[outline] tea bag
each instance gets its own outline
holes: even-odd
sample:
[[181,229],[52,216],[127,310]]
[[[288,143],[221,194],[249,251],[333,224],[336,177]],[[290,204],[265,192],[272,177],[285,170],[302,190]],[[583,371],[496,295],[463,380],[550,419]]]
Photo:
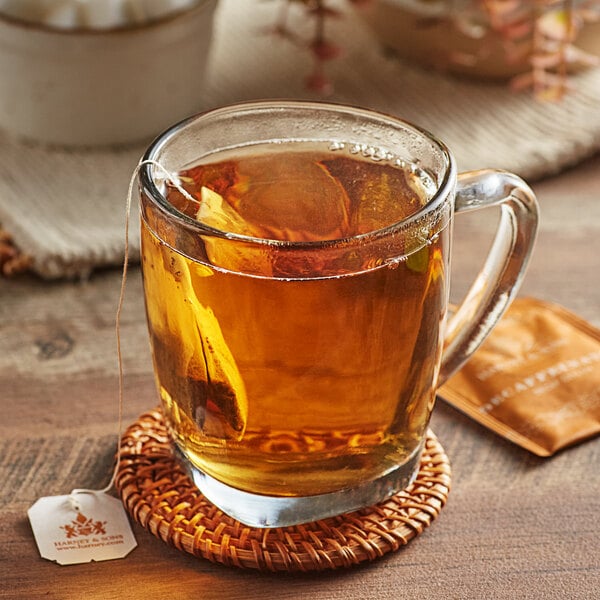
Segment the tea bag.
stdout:
[[[188,363],[188,379],[200,381],[199,385],[205,388],[191,411],[198,426],[206,436],[229,439],[241,439],[245,430],[247,419],[247,403],[245,386],[233,357],[224,338],[218,321],[210,308],[204,307],[198,302],[193,288],[192,279],[187,265],[178,255],[173,258],[179,262],[179,270],[184,296],[188,301],[190,311],[191,323],[187,323],[180,333],[180,340],[186,340],[187,347],[193,351]],[[201,363],[206,377],[201,380],[194,379],[196,374],[194,367]]]
[[[154,356],[158,364],[169,365],[160,372],[161,398],[171,407],[176,406],[171,399],[179,397],[182,409],[207,437],[239,440],[243,436],[247,421],[247,403],[245,386],[234,359],[224,338],[218,321],[211,309],[202,305],[198,300],[193,286],[190,268],[184,258],[165,247],[160,247],[167,269],[149,269],[145,275],[152,290],[163,288],[159,278],[176,277],[181,289],[181,294],[172,296],[166,305],[164,314],[159,310],[157,302],[148,302],[147,308],[151,322],[155,324],[156,331],[152,331]],[[210,269],[201,265],[194,265],[196,279],[214,275]],[[176,355],[177,363],[172,362]]]
[[378,165],[378,177],[372,177],[373,162],[359,161],[344,157],[337,157],[322,162],[323,166],[332,177],[339,178],[346,182],[345,191],[348,195],[349,231],[352,235],[362,234],[377,230],[406,218],[420,209],[427,201],[428,195],[423,182],[409,170],[383,164]]
[[248,181],[247,189],[240,199],[239,208],[248,220],[261,225],[265,233],[263,237],[297,242],[330,240],[347,237],[350,233],[349,201],[346,191],[339,180],[327,170],[315,156],[309,153],[300,154],[286,159],[282,157],[278,159],[276,154],[248,157],[240,168],[242,174]]
[[522,298],[515,301],[487,339],[463,368],[439,390],[439,395],[449,403],[502,436],[540,456],[550,456],[559,450],[600,433],[600,331],[560,306],[532,298]]
[[221,438],[238,440],[242,438],[246,427],[248,410],[245,387],[234,358],[224,338],[219,324],[213,311],[197,303],[194,307],[194,314],[199,331],[203,357],[208,375],[207,387],[205,401],[195,406],[194,415],[196,423],[206,435]]
[[[266,276],[272,276],[272,267],[267,248],[219,237],[203,236],[203,240],[208,258],[213,265],[233,271],[254,273]],[[196,219],[201,222],[218,230],[256,238],[261,238],[263,232],[250,224],[220,195],[203,185],[200,195],[200,205],[196,213]]]
[[[204,224],[224,232],[238,234],[260,239],[301,242],[342,238],[349,234],[348,198],[340,182],[329,174],[310,154],[300,156],[299,160],[280,160],[272,154],[248,156],[241,162],[227,161],[199,165],[180,173],[180,181],[186,192],[197,200],[193,216]],[[292,258],[273,264],[270,244],[249,243],[217,236],[203,236],[206,252],[213,265],[231,270],[271,277],[276,272],[283,277],[316,267],[313,262],[309,265],[296,264]],[[187,199],[175,190],[170,190],[169,199],[178,209],[189,215],[192,207]]]
[[[336,239],[349,235],[348,197],[341,183],[311,154],[300,154],[287,160],[278,157],[276,153],[249,155],[241,161],[226,161],[198,165],[180,173],[180,179],[186,191],[201,202],[196,218],[207,224],[225,231],[250,235],[258,238],[297,242]],[[181,202],[183,212],[188,212],[185,203]],[[180,201],[174,194],[174,205]]]
[[258,232],[250,226],[232,206],[224,200],[221,195],[205,186],[202,186],[200,193],[200,204],[196,214],[196,219],[201,222],[209,226],[222,231],[251,236],[255,236]]

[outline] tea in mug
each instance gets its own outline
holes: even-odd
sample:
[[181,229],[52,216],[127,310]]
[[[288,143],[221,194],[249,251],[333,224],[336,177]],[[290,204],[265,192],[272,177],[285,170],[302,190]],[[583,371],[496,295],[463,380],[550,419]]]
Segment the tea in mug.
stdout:
[[[227,485],[265,495],[304,496],[327,493],[376,479],[410,460],[419,451],[434,400],[447,293],[448,217],[427,222],[418,239],[400,230],[384,243],[394,245],[394,260],[383,259],[370,249],[344,243],[353,236],[367,236],[417,214],[436,190],[433,181],[416,166],[391,157],[365,156],[365,152],[298,142],[264,144],[220,152],[182,170],[177,176],[187,194],[168,184],[162,192],[178,212],[218,232],[193,239],[174,222],[153,228],[145,218],[142,223],[142,258],[148,320],[156,376],[167,424],[176,443],[197,468]],[[244,235],[265,243],[244,243]],[[294,242],[294,252],[285,253],[288,242]]]

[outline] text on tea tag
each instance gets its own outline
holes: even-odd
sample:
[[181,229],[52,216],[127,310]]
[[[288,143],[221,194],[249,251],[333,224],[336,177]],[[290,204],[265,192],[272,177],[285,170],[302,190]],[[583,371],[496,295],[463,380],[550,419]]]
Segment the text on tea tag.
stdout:
[[37,500],[27,512],[40,554],[44,558],[65,565],[123,558],[133,550],[137,545],[122,503],[117,499],[102,492],[85,492],[57,496],[43,497]]

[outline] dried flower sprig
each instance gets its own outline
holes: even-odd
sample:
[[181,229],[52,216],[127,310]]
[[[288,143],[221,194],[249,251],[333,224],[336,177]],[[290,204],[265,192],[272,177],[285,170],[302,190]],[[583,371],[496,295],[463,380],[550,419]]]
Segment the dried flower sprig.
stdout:
[[553,101],[560,100],[569,88],[568,73],[574,68],[600,65],[600,58],[577,48],[574,44],[581,29],[585,23],[600,19],[600,3],[596,0],[585,2],[576,2],[572,0],[536,0],[537,12],[533,25],[533,46],[530,58],[531,71],[513,79],[512,84],[514,89],[532,88],[535,95],[540,100]]
[[[298,45],[303,46],[309,50],[313,59],[313,67],[305,81],[308,88],[322,95],[329,95],[333,90],[333,83],[326,72],[325,65],[328,61],[334,60],[343,54],[343,48],[330,40],[327,34],[327,23],[331,20],[339,18],[343,15],[338,9],[333,8],[324,0],[283,0],[272,31],[276,34]],[[295,4],[301,5],[312,22],[312,27],[308,40],[304,40],[289,26],[290,14],[290,7]],[[350,4],[357,6],[369,3],[372,0],[348,0]]]

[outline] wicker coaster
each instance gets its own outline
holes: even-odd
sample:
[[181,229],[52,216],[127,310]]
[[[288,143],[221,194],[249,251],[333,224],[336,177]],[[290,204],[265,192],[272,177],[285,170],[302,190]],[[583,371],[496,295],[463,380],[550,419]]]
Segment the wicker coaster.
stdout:
[[223,513],[200,493],[174,458],[160,409],[143,414],[128,428],[121,440],[121,455],[116,485],[125,506],[135,520],[157,537],[183,551],[221,564],[264,571],[314,571],[347,567],[378,558],[391,551],[397,550],[419,534],[436,518],[447,499],[450,482],[449,460],[433,432],[429,432],[416,481],[410,487],[378,505],[312,523],[277,529],[260,529],[246,526]]

